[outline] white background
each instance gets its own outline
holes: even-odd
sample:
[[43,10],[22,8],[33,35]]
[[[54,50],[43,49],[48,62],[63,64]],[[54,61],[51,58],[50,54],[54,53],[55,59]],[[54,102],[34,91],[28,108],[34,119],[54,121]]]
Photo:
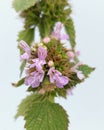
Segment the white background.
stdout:
[[[74,96],[69,96],[66,101],[61,98],[56,100],[61,104],[62,104],[67,111],[70,116],[70,130],[104,130],[104,0],[71,0],[73,11],[73,16],[75,24],[77,35],[77,49],[81,51],[81,55],[80,58],[83,62],[96,67],[96,71],[91,74],[90,78],[83,83],[77,86],[77,87],[74,91]],[[19,52],[17,49],[17,44],[16,40],[18,31],[22,30],[22,21],[15,12],[12,8],[11,4],[11,0],[0,0],[0,130],[24,130],[23,126],[24,124],[22,117],[15,121],[14,116],[16,112],[17,106],[23,98],[27,95],[25,86],[16,89],[11,86],[11,82],[17,81],[19,78],[18,73],[19,75]]]

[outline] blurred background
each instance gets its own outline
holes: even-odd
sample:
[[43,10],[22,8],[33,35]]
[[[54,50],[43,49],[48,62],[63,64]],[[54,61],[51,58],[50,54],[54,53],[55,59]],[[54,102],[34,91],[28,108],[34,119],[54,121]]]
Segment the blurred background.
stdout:
[[[55,100],[62,105],[70,116],[70,126],[69,130],[104,130],[104,57],[104,4],[104,0],[77,0],[79,1],[74,0],[70,0],[72,4],[73,12],[72,16],[74,20],[75,24],[77,40],[77,50],[80,50],[81,52],[80,60],[89,65],[96,67],[96,69],[85,82],[77,86],[73,91],[73,96],[69,96],[66,101],[61,98]],[[27,95],[25,86],[16,89],[11,86],[11,82],[16,82],[19,78],[19,67],[20,63],[19,58],[19,51],[17,48],[17,43],[16,41],[18,32],[22,29],[23,25],[23,20],[19,18],[17,14],[12,7],[12,0],[0,0],[0,130],[24,130],[24,122],[22,117],[15,121],[14,116],[16,112],[18,104],[20,103],[23,98]]]

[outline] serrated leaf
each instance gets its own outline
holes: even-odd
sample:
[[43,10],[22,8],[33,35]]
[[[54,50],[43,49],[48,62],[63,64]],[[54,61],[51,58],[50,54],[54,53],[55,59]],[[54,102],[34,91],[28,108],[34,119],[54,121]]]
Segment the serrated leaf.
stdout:
[[69,121],[68,122],[68,117],[65,110],[58,104],[54,103],[51,103],[51,102],[47,100],[39,103],[36,103],[32,104],[31,108],[29,110],[26,114],[25,118],[26,122],[25,126],[26,130],[66,130],[68,129],[68,125]]
[[34,37],[34,29],[27,29],[25,30],[24,30],[20,32],[19,32],[17,41],[25,40],[23,41],[27,42],[28,45],[31,45],[32,41],[33,43]]
[[24,78],[20,79],[17,83],[12,83],[13,86],[18,87],[24,84],[24,79],[26,78]]
[[25,116],[26,112],[28,111],[32,104],[42,101],[43,98],[44,100],[44,96],[43,95],[35,94],[34,93],[28,96],[24,99],[22,101],[18,107],[17,114],[15,115],[15,119],[16,119],[20,116]]
[[66,32],[68,33],[71,46],[73,47],[71,48],[74,48],[76,44],[75,38],[76,38],[75,34],[75,30],[74,26],[73,21],[70,17],[69,19],[67,19],[64,25],[65,25]]
[[26,10],[27,9],[31,7],[36,4],[39,0],[14,0],[13,2],[13,6],[17,12],[20,11]]
[[79,66],[79,69],[78,70],[82,71],[85,76],[85,77],[89,77],[88,76],[91,72],[95,70],[95,68],[90,67],[87,65],[83,65]]

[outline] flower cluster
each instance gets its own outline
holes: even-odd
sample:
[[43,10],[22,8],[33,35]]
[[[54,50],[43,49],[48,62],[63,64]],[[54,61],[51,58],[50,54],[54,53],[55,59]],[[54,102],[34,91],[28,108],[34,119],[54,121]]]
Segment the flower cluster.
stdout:
[[32,88],[40,88],[39,91],[43,90],[47,84],[53,86],[52,90],[59,88],[63,89],[63,88],[67,90],[72,89],[72,87],[81,82],[85,77],[82,71],[79,70],[79,67],[83,65],[82,63],[75,60],[78,55],[79,57],[80,52],[79,51],[75,52],[74,51],[63,46],[63,45],[61,42],[61,40],[68,40],[69,38],[67,34],[63,34],[62,31],[63,24],[60,22],[58,22],[55,27],[54,30],[49,37],[44,37],[46,38],[42,39],[41,43],[31,45],[33,46],[31,47],[29,47],[27,43],[22,40],[21,42],[20,40],[19,46],[24,52],[20,57],[21,61],[24,61],[24,59],[27,63],[27,68],[25,69],[25,73],[26,75],[24,79],[24,83],[28,86]]

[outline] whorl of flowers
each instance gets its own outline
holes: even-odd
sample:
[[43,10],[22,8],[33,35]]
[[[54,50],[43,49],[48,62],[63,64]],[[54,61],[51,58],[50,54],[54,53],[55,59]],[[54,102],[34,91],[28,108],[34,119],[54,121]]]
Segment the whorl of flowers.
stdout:
[[63,90],[64,94],[66,95],[69,90],[72,90],[72,87],[81,82],[85,79],[85,76],[81,70],[79,70],[79,67],[84,65],[83,64],[77,60],[76,60],[80,53],[79,51],[76,52],[72,50],[65,47],[61,42],[61,40],[68,40],[69,38],[67,34],[63,34],[62,31],[63,24],[61,22],[57,22],[55,26],[54,30],[51,34],[51,35],[46,37],[42,39],[40,43],[34,43],[31,47],[24,41],[23,40],[19,42],[19,46],[23,51],[24,52],[20,57],[21,61],[26,61],[25,74],[24,80],[23,80],[25,85],[29,86],[28,91],[37,91],[42,94],[43,94],[46,92],[51,92],[53,91],[60,95],[60,90]]

